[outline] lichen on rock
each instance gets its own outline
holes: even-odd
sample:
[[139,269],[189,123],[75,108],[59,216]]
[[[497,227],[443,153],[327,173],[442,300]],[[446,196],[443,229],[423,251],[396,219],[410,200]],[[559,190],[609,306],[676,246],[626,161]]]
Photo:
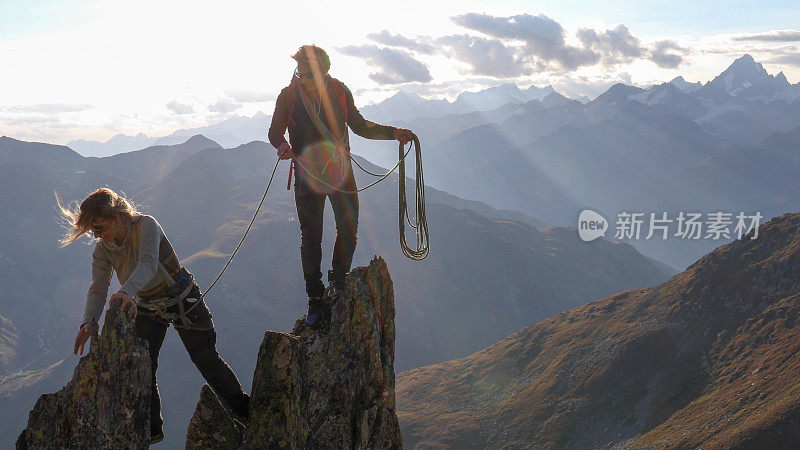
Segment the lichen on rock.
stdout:
[[135,336],[133,319],[113,305],[107,312],[102,332],[98,338],[93,337],[88,355],[80,359],[71,381],[57,393],[41,395],[30,414],[26,429],[20,434],[16,445],[18,449],[39,448],[146,448],[149,440],[150,379],[151,373],[149,354],[145,341]]

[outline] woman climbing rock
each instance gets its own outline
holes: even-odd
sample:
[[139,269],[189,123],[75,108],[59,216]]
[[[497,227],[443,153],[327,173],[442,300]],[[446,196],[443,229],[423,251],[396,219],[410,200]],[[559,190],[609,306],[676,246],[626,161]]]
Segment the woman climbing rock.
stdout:
[[83,353],[85,343],[98,328],[98,320],[105,304],[112,273],[116,272],[121,287],[110,299],[121,301],[120,308],[134,314],[136,334],[148,342],[152,369],[151,432],[151,444],[163,439],[163,420],[160,410],[160,399],[156,379],[157,359],[168,327],[171,323],[176,329],[190,357],[208,383],[230,406],[240,421],[247,421],[249,406],[249,397],[242,389],[237,377],[216,350],[216,335],[211,314],[191,273],[182,267],[170,243],[156,219],[151,216],[138,213],[127,200],[109,189],[103,188],[91,193],[80,205],[66,208],[59,203],[59,209],[69,225],[66,236],[60,241],[64,247],[88,232],[97,239],[92,258],[92,281],[88,291],[84,316],[74,344],[74,354]]

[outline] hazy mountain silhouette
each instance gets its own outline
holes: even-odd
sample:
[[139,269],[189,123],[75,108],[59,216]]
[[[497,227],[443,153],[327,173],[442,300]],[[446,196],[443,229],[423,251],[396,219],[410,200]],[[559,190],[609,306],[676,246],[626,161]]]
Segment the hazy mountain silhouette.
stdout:
[[541,100],[556,91],[550,85],[540,88],[534,85],[522,90],[513,83],[505,83],[474,92],[462,92],[452,103],[444,99],[426,99],[415,94],[400,90],[394,95],[374,105],[368,105],[360,108],[363,115],[371,120],[382,123],[407,122],[419,118],[435,119],[450,115],[490,111],[511,104],[523,104],[533,100]]
[[104,142],[92,141],[81,139],[70,141],[67,145],[74,150],[84,156],[91,157],[103,157],[141,149],[151,146],[156,142],[157,138],[152,138],[142,133],[140,133],[135,136],[129,136],[122,134],[118,134]]

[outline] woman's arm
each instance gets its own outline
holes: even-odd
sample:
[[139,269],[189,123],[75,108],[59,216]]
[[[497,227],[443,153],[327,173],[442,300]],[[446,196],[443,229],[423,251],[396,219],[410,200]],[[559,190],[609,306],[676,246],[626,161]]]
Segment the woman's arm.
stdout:
[[158,258],[160,244],[162,233],[161,228],[157,221],[151,216],[142,216],[139,224],[135,225],[139,227],[138,232],[138,243],[129,242],[128,245],[138,245],[138,258],[136,267],[120,289],[119,292],[123,293],[130,297],[135,296],[156,275],[160,262]]
[[106,301],[107,294],[113,270],[112,265],[106,254],[100,247],[99,243],[95,247],[92,257],[92,281],[87,293],[87,297],[82,325],[89,324],[94,327],[98,321]]

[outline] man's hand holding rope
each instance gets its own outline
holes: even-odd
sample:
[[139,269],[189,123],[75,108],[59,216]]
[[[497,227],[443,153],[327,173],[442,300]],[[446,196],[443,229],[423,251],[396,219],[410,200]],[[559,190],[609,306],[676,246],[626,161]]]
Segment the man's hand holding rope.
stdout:
[[295,157],[294,152],[289,143],[285,142],[278,147],[277,151],[277,155],[281,160],[285,159],[289,159]]
[[410,141],[414,139],[415,136],[413,132],[407,129],[395,128],[393,135],[393,138],[397,140],[404,146]]

